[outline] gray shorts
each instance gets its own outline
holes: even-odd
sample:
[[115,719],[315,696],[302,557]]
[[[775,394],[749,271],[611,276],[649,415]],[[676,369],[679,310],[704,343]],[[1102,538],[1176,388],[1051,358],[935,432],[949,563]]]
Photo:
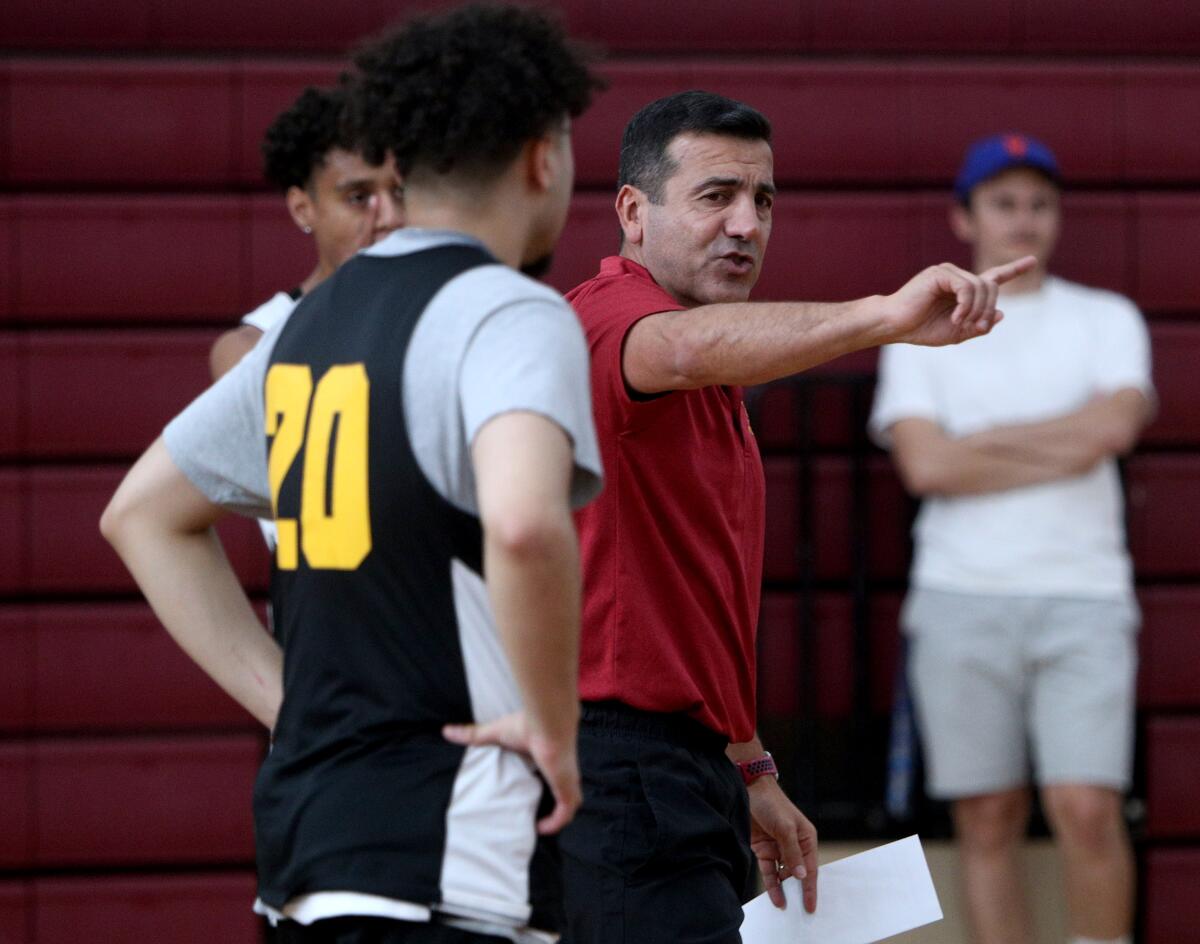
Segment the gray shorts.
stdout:
[[1031,749],[1036,783],[1081,783],[1127,790],[1131,778],[1136,664],[1136,635],[1141,619],[1134,600],[1075,599],[951,593],[918,588],[909,593],[900,618],[909,640],[908,675],[925,754],[927,793],[942,800],[1002,791],[1029,783]]

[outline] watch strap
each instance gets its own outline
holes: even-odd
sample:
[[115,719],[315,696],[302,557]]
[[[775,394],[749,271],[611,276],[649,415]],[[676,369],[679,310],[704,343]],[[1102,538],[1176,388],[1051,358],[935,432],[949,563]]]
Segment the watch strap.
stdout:
[[763,752],[762,754],[749,760],[735,762],[741,773],[745,784],[748,785],[762,776],[771,775],[777,780],[779,776],[778,768],[770,752]]

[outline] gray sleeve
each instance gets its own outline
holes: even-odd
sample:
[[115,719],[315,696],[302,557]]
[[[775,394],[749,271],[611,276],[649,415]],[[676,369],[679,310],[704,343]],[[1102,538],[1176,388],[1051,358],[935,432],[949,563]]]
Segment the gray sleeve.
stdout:
[[576,508],[591,500],[601,489],[601,463],[592,420],[587,346],[576,314],[557,293],[501,265],[476,268],[450,281],[430,303],[414,331],[404,363],[404,404],[409,437],[417,462],[435,490],[454,505],[470,513],[478,513],[470,446],[481,425],[499,414],[519,410],[540,413],[559,425],[572,440],[575,466],[570,496]]
[[191,482],[211,501],[233,511],[255,517],[271,517],[271,510],[267,472],[265,430],[262,396],[264,372],[273,343],[259,343],[231,370],[196,399],[168,424],[163,433],[164,442],[173,461]]
[[487,318],[473,337],[464,356],[459,385],[465,439],[469,444],[488,421],[506,412],[525,411],[541,414],[562,428],[572,442],[575,466],[571,486],[572,506],[581,507],[597,495],[601,486],[601,465],[592,416],[587,344],[577,317],[566,305],[538,299],[508,306]]

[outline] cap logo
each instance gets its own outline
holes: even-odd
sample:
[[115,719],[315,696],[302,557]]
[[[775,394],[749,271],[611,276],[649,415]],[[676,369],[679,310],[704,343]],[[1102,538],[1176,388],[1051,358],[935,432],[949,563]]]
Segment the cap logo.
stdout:
[[1017,135],[1009,135],[1004,138],[1003,145],[1005,150],[1011,157],[1018,158],[1022,158],[1026,156],[1028,149],[1028,143],[1024,137]]

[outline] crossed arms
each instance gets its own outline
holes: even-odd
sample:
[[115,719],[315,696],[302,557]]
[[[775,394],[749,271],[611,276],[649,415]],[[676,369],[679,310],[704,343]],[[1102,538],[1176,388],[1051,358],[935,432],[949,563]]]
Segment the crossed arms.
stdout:
[[1045,421],[996,427],[958,439],[949,436],[935,421],[921,418],[902,419],[891,425],[892,455],[905,486],[912,495],[972,495],[1034,485],[1086,473],[1103,460],[1129,452],[1152,414],[1152,406],[1140,389],[1126,388],[1094,398],[1077,411]]

